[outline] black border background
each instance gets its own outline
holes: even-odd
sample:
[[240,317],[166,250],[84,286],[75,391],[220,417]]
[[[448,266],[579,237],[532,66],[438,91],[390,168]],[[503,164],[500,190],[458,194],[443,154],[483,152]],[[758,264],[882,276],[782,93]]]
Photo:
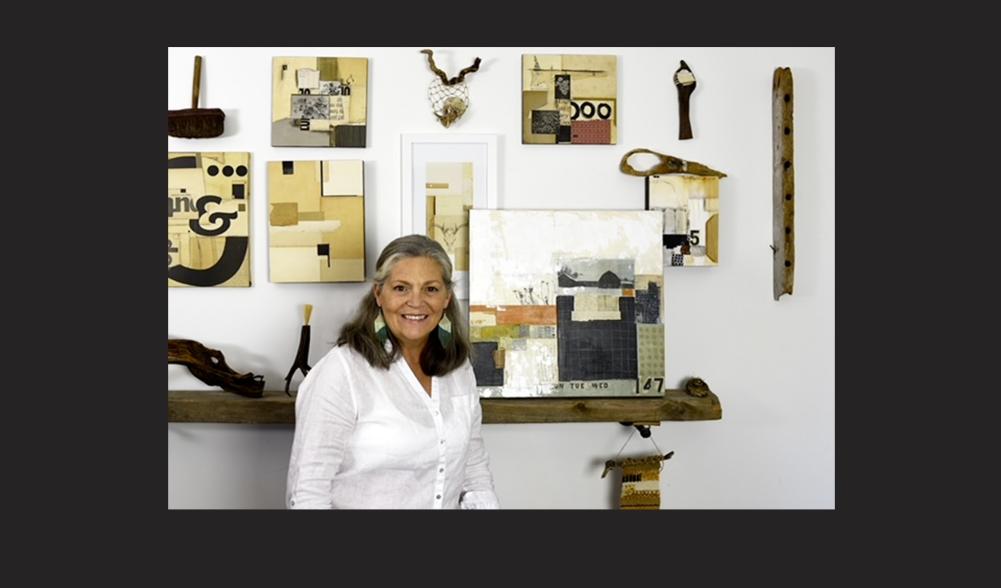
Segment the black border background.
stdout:
[[[15,313],[25,335],[19,343],[28,357],[36,346],[55,351],[53,359],[34,364],[23,385],[29,392],[19,438],[38,454],[14,464],[29,481],[28,494],[39,510],[64,512],[76,554],[104,554],[97,569],[125,570],[138,562],[156,578],[292,580],[315,567],[324,580],[378,580],[397,573],[410,580],[452,578],[475,582],[505,581],[672,582],[689,575],[716,583],[721,574],[741,583],[754,576],[811,580],[837,576],[864,563],[878,564],[894,550],[869,550],[921,514],[914,493],[885,484],[896,476],[926,467],[930,452],[898,429],[918,413],[894,391],[928,386],[920,373],[886,373],[897,345],[889,338],[908,318],[890,310],[894,291],[884,289],[888,265],[902,274],[920,270],[928,260],[881,259],[877,244],[895,239],[896,225],[860,226],[847,212],[852,198],[866,198],[872,215],[900,213],[886,198],[886,169],[909,170],[915,165],[883,142],[913,131],[905,117],[888,115],[909,105],[895,100],[888,88],[917,72],[904,51],[874,65],[870,44],[895,44],[882,36],[887,20],[830,7],[788,3],[737,7],[683,4],[527,7],[493,4],[333,7],[326,27],[277,4],[256,15],[250,6],[180,5],[132,7],[153,21],[86,30],[85,39],[54,47],[53,56],[72,57],[76,45],[87,61],[65,67],[66,81],[80,88],[86,124],[77,130],[79,158],[61,170],[50,162],[37,169],[56,184],[112,171],[60,206],[61,234],[43,254],[68,261],[57,277],[14,263],[27,279],[49,279],[57,300],[23,300],[33,312]],[[163,182],[163,109],[166,93],[165,50],[166,46],[355,46],[836,46],[837,179],[843,201],[836,219],[836,509],[832,511],[664,511],[649,513],[590,511],[501,511],[488,513],[344,512],[307,516],[281,511],[167,511],[165,400],[153,382],[162,381],[165,298],[162,270],[143,261],[152,249],[162,249],[162,209],[144,194]],[[109,554],[87,538],[104,532],[115,538],[115,552]],[[124,15],[104,11],[85,16],[111,22]],[[44,540],[48,526],[34,524],[29,539]],[[74,261],[72,241],[91,250]],[[39,314],[52,326],[38,332]],[[32,120],[17,121],[27,136]],[[117,78],[119,68],[128,68],[128,80]],[[81,233],[79,218],[95,228]]]

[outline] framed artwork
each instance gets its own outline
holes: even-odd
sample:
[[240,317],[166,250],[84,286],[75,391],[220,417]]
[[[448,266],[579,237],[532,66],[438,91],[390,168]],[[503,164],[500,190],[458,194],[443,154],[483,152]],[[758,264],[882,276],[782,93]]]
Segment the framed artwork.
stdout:
[[663,396],[664,390],[664,359],[662,214],[656,211],[566,211],[474,210],[470,212],[471,264],[469,308],[472,361],[481,397]]
[[274,57],[272,67],[272,111],[271,144],[275,147],[366,147],[368,58],[339,57]]
[[401,142],[401,168],[402,188],[401,235],[416,233],[426,235],[440,243],[449,255],[453,265],[453,277],[456,298],[463,302],[468,299],[469,247],[469,210],[474,209],[488,209],[497,207],[497,136],[490,134],[403,134]]
[[613,55],[547,55],[527,54],[522,56],[523,63],[522,104],[522,144],[617,144],[617,58]]
[[360,160],[326,160],[322,161],[268,161],[268,217],[270,278],[272,282],[359,282],[365,279],[364,163]]
[[167,154],[168,198],[168,287],[249,287],[251,283],[249,252],[250,174],[250,152],[172,152]]
[[664,216],[663,243],[665,250],[665,266],[714,266],[718,264],[719,206],[719,177],[676,174],[647,176],[647,210],[662,210]]

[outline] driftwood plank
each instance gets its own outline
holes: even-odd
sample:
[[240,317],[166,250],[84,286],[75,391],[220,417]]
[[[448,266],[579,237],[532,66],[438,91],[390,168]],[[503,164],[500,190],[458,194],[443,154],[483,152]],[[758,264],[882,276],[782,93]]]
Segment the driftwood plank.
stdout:
[[294,420],[294,398],[286,395],[281,391],[268,391],[260,398],[243,397],[222,391],[208,390],[204,391],[168,391],[168,422],[203,422],[261,424],[292,424]]
[[[482,398],[483,423],[632,422],[717,420],[722,418],[721,406],[718,398],[711,390],[703,397],[693,396],[681,389],[667,389],[664,398],[544,398],[519,399]],[[279,391],[267,391],[262,398],[247,398],[220,391],[168,391],[168,422],[206,422],[260,424],[294,424],[294,399]]]
[[772,90],[773,144],[773,290],[774,300],[778,300],[782,294],[792,294],[793,288],[795,263],[794,230],[794,195],[793,88],[792,72],[787,66],[774,69]]
[[481,399],[484,423],[545,423],[568,422],[640,422],[710,420],[722,419],[722,412],[718,397],[712,392],[701,398],[691,396],[683,390],[667,389],[664,398],[542,398],[518,399],[489,398]]

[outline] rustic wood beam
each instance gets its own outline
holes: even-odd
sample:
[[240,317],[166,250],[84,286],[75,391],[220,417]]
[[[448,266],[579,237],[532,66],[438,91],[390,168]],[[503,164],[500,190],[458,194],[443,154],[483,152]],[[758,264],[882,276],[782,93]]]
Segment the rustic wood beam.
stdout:
[[487,398],[481,399],[484,423],[543,423],[566,422],[637,422],[715,420],[721,419],[722,413],[718,397],[712,392],[701,398],[692,396],[682,389],[666,389],[664,398],[533,398],[523,399]]
[[221,391],[210,390],[197,391],[168,391],[168,422],[205,422],[255,424],[294,424],[294,408],[295,398],[287,396],[281,391],[266,391],[261,398],[248,398]]
[[793,294],[795,260],[794,206],[793,111],[793,80],[791,70],[788,66],[774,69],[772,93],[773,143],[773,242],[772,246],[773,258],[773,296],[776,301],[784,294]]
[[[707,388],[705,397],[697,397],[682,389],[667,389],[663,398],[482,398],[481,402],[484,424],[503,423],[615,422],[644,422],[718,420],[722,417],[721,405],[717,396]],[[262,398],[247,398],[220,391],[168,391],[168,422],[205,422],[259,424],[294,424],[294,398],[286,396],[282,391],[267,391]]]

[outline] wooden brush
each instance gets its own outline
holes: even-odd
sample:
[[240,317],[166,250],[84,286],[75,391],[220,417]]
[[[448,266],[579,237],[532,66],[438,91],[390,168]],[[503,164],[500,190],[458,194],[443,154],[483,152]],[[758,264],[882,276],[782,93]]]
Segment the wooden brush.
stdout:
[[285,394],[292,396],[289,391],[293,375],[297,369],[301,370],[304,376],[307,375],[311,368],[308,362],[308,358],[310,343],[310,329],[309,322],[313,308],[312,304],[306,304],[304,311],[304,324],[301,328],[299,344],[293,363],[286,377]]
[[218,108],[206,109],[198,108],[200,85],[202,56],[195,56],[192,102],[192,108],[179,110],[168,110],[167,116],[168,128],[168,135],[180,138],[208,138],[220,136],[224,131],[224,112]]

